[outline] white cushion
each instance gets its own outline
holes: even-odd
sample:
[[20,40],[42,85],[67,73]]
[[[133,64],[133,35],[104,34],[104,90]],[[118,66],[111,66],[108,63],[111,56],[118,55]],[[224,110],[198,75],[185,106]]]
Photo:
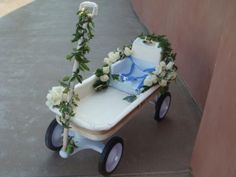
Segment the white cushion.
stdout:
[[158,42],[154,42],[154,44],[152,45],[145,44],[141,38],[136,38],[133,43],[132,46],[133,54],[131,55],[135,58],[141,59],[150,63],[154,64],[155,66],[159,65],[161,56],[161,53],[162,49],[158,47],[159,43]]
[[[133,62],[132,63],[131,59],[130,58],[126,58],[113,64],[111,67],[111,75],[114,74],[118,74],[118,75],[130,73],[132,66],[132,65],[134,61],[135,65],[135,66],[132,73],[128,76],[137,77],[144,76],[148,74],[148,72],[143,72],[143,70],[150,68],[154,68],[154,65],[151,64],[143,60],[137,59],[132,57]],[[136,80],[131,80],[133,81],[126,80],[128,81],[116,80],[111,80],[109,85],[117,89],[125,92],[132,95],[136,95],[140,93],[140,89],[138,87],[143,81],[143,79],[138,79]]]

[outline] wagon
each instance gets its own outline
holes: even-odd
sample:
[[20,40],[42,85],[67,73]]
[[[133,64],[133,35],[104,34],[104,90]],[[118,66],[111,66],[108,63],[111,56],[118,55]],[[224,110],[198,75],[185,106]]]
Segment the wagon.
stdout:
[[[136,90],[143,83],[143,79],[140,77],[146,77],[147,72],[151,72],[154,67],[160,63],[161,51],[155,44],[151,45],[143,43],[142,39],[137,38],[132,45],[133,54],[121,61],[115,63],[111,65],[111,72],[122,76],[121,81],[114,81],[110,83],[108,88],[97,93],[92,86],[96,80],[98,78],[94,75],[86,79],[81,83],[74,86],[74,90],[79,93],[80,99],[76,113],[70,122],[70,127],[66,132],[59,120],[60,114],[59,109],[50,106],[51,111],[56,114],[56,119],[53,120],[49,126],[46,133],[45,140],[46,146],[53,151],[59,151],[59,153],[62,158],[66,158],[84,149],[92,149],[100,153],[99,168],[100,173],[104,175],[109,175],[117,168],[122,156],[124,148],[124,143],[122,138],[117,136],[113,136],[116,132],[124,126],[141,110],[146,103],[154,103],[155,107],[155,113],[154,118],[156,121],[160,121],[164,120],[169,109],[171,101],[171,94],[167,92],[163,94],[159,94],[159,85],[155,85],[143,93]],[[66,144],[71,137],[77,147],[72,154],[68,154],[65,150]],[[97,4],[89,2],[83,2],[80,7],[92,8],[92,16],[96,15],[97,11]],[[131,102],[125,101],[123,98],[134,94],[136,99]],[[80,64],[75,62],[73,70]],[[103,143],[105,139],[107,142]]]

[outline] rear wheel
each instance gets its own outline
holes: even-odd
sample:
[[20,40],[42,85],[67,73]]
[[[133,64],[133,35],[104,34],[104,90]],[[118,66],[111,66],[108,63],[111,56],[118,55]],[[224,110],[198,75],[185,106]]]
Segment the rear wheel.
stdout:
[[164,120],[166,117],[166,115],[170,107],[171,103],[171,94],[169,92],[165,92],[167,93],[162,94],[158,99],[156,103],[156,107],[155,118],[154,116],[155,120],[160,121]]
[[61,148],[63,144],[63,136],[62,136],[64,129],[61,125],[57,123],[56,119],[54,119],[50,124],[47,129],[45,136],[45,144],[50,150],[55,151],[59,151]]
[[115,171],[122,157],[123,151],[123,142],[122,138],[118,137],[114,137],[110,139],[105,146],[102,153],[100,157],[99,164],[99,172],[103,175],[108,175]]

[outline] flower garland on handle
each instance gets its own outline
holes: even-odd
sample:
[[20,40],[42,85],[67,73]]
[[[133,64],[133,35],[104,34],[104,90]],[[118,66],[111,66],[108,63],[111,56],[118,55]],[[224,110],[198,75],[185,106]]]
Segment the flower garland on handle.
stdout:
[[87,43],[93,38],[94,24],[91,13],[87,9],[81,8],[77,13],[78,17],[78,21],[76,25],[76,30],[73,36],[72,43],[76,43],[77,47],[73,49],[71,53],[66,56],[66,59],[71,62],[74,61],[73,72],[72,70],[72,75],[65,76],[60,82],[60,86],[52,87],[52,88],[47,95],[47,99],[46,104],[49,108],[57,108],[61,114],[59,117],[59,122],[63,125],[64,129],[63,142],[63,150],[69,153],[72,153],[75,145],[71,137],[68,141],[68,130],[70,127],[70,120],[74,117],[75,113],[75,109],[79,100],[78,94],[74,92],[74,87],[77,82],[82,83],[83,78],[79,71],[88,71],[89,69],[88,65],[89,61],[86,56],[87,53],[89,53],[90,49]]
[[[145,78],[141,92],[144,92],[150,88],[155,85],[159,85],[160,87],[160,92],[161,94],[166,93],[169,87],[169,84],[171,81],[176,79],[177,75],[176,70],[177,72],[177,67],[174,63],[176,55],[173,51],[171,47],[171,45],[165,35],[161,35],[149,34],[146,35],[142,34],[138,36],[138,37],[142,39],[144,43],[148,44],[149,45],[157,42],[158,43],[158,47],[162,48],[161,55],[161,62],[156,67],[155,71],[151,73]],[[115,80],[119,80],[119,75],[111,75],[110,77],[110,67],[112,64],[129,56],[132,55],[133,52],[131,48],[131,44],[127,46],[125,46],[121,49],[118,48],[117,50],[113,52],[109,52],[107,57],[103,59],[105,63],[102,68],[98,68],[95,73],[97,77],[97,79],[93,86],[96,91],[100,91],[108,87],[111,79]],[[136,95],[132,95],[125,98],[123,99],[130,102],[135,101]]]

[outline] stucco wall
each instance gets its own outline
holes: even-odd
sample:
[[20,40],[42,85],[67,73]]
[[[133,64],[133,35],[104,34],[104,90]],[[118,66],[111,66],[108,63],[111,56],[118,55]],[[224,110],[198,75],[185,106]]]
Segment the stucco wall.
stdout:
[[212,79],[201,124],[193,153],[192,163],[193,173],[195,177],[236,177],[236,98],[235,94],[236,88],[236,37],[235,33],[236,29],[236,1],[231,1],[227,10],[227,14],[224,25],[224,30],[221,36],[221,40],[216,59],[216,64]]
[[209,87],[210,82],[214,68],[216,55],[222,31],[224,27],[224,20],[227,7],[225,0],[193,0],[189,1],[185,0],[177,0],[179,1],[171,0],[132,0],[133,7],[140,19],[147,27],[151,31],[160,34],[166,34],[172,43],[174,48],[178,54],[177,57],[177,61],[179,68],[179,73],[187,85],[191,93],[201,108],[204,107]]
[[192,166],[194,177],[236,177],[236,171],[236,99],[235,95],[236,85],[236,37],[235,33],[236,29],[236,0],[177,0],[179,1],[169,0],[164,1],[158,0],[132,0],[135,10],[148,29],[157,33],[163,33],[168,35],[178,54],[179,73],[189,86],[189,90],[204,110],[203,116],[193,152],[191,167]]

